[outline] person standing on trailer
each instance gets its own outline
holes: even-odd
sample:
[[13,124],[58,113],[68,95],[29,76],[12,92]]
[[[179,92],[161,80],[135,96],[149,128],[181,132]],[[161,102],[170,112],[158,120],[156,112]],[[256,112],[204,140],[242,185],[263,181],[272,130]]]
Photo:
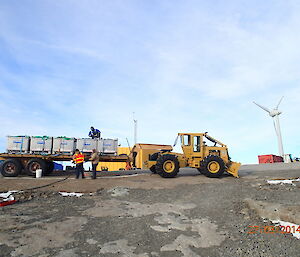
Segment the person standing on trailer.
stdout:
[[99,162],[99,155],[97,151],[95,150],[97,149],[93,149],[92,154],[89,160],[92,162],[92,179],[96,179],[96,169]]
[[79,179],[80,173],[82,177],[83,180],[85,178],[84,173],[84,169],[83,165],[84,161],[84,155],[77,149],[76,148],[75,153],[73,156],[73,161],[74,161],[76,165],[76,170],[75,168],[76,174],[76,179]]
[[92,139],[96,138],[100,138],[101,134],[101,133],[97,128],[96,130],[93,126],[89,129],[91,129],[88,136],[92,138]]

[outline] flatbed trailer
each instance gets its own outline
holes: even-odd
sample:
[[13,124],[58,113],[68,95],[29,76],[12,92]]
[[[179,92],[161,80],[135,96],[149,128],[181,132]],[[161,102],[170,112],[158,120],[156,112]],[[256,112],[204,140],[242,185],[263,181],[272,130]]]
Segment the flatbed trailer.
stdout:
[[[72,155],[62,154],[39,154],[17,153],[0,153],[0,160],[5,161],[1,164],[0,168],[2,175],[8,177],[15,177],[22,173],[24,170],[27,175],[34,176],[37,169],[42,169],[43,175],[49,175],[54,169],[54,161],[72,161]],[[128,162],[128,155],[116,155],[118,156],[110,155],[100,155],[99,157],[101,162]],[[85,161],[88,161],[90,155],[86,155]]]

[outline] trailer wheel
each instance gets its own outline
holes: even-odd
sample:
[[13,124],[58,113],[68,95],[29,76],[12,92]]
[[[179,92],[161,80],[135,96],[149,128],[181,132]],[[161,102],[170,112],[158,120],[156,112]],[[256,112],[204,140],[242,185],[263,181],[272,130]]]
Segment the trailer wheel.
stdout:
[[1,174],[5,177],[14,177],[18,176],[21,172],[22,170],[22,166],[21,162],[17,159],[7,159],[9,160],[5,160],[1,165]]
[[177,157],[173,155],[169,154],[164,154],[159,157],[155,166],[156,171],[161,177],[168,178],[172,178],[176,176],[179,171],[179,163]]
[[37,168],[38,169],[42,169],[42,173],[43,175],[47,174],[47,171],[48,167],[47,162],[39,158],[34,158],[30,160],[29,161],[26,166],[26,173],[30,176],[35,176]]
[[48,161],[46,162],[47,164],[47,169],[45,173],[45,175],[48,175],[52,173],[54,169],[54,162],[52,161]]
[[201,163],[201,173],[208,177],[217,178],[219,178],[224,172],[226,168],[225,169],[225,164],[223,160],[218,156],[214,155],[208,155]]

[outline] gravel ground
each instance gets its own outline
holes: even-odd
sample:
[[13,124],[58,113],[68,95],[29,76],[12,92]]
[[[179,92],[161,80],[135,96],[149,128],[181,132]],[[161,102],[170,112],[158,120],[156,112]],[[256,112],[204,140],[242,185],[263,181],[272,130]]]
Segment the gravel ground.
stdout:
[[[270,220],[278,219],[300,225],[300,183],[269,185],[267,179],[291,179],[300,177],[300,164],[252,165],[242,166],[239,179],[228,176],[218,179],[211,179],[199,174],[196,169],[183,169],[178,177],[173,179],[164,179],[147,171],[112,173],[107,172],[98,174],[98,179],[75,180],[73,175],[66,180],[61,181],[68,173],[56,173],[52,176],[39,179],[25,177],[11,178],[0,178],[0,191],[22,190],[60,181],[49,186],[17,193],[15,197],[18,202],[10,206],[0,207],[0,256],[130,256],[134,257],[141,256],[212,256],[300,256],[300,240],[289,233],[267,233],[263,230],[266,225],[273,225]],[[82,197],[62,197],[58,191],[83,192]],[[257,226],[258,230],[250,233],[254,229],[248,226]]]

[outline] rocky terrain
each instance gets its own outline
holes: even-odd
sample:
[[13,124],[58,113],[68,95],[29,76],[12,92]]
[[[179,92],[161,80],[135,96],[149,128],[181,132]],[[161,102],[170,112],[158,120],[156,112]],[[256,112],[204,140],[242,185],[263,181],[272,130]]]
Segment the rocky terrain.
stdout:
[[[281,221],[300,226],[300,180],[300,164],[290,164],[242,166],[239,179],[228,176],[218,179],[207,178],[194,169],[183,169],[178,177],[173,179],[164,179],[147,171],[112,173],[107,172],[98,174],[98,179],[75,180],[73,175],[63,181],[65,173],[39,179],[25,177],[11,178],[0,178],[0,191],[17,190],[12,195],[17,202],[11,205],[0,207],[0,256],[130,256],[134,257],[141,256],[254,256],[300,256],[300,231],[293,234],[274,229],[280,224],[275,221]],[[84,195],[62,196],[61,192],[80,192]]]

